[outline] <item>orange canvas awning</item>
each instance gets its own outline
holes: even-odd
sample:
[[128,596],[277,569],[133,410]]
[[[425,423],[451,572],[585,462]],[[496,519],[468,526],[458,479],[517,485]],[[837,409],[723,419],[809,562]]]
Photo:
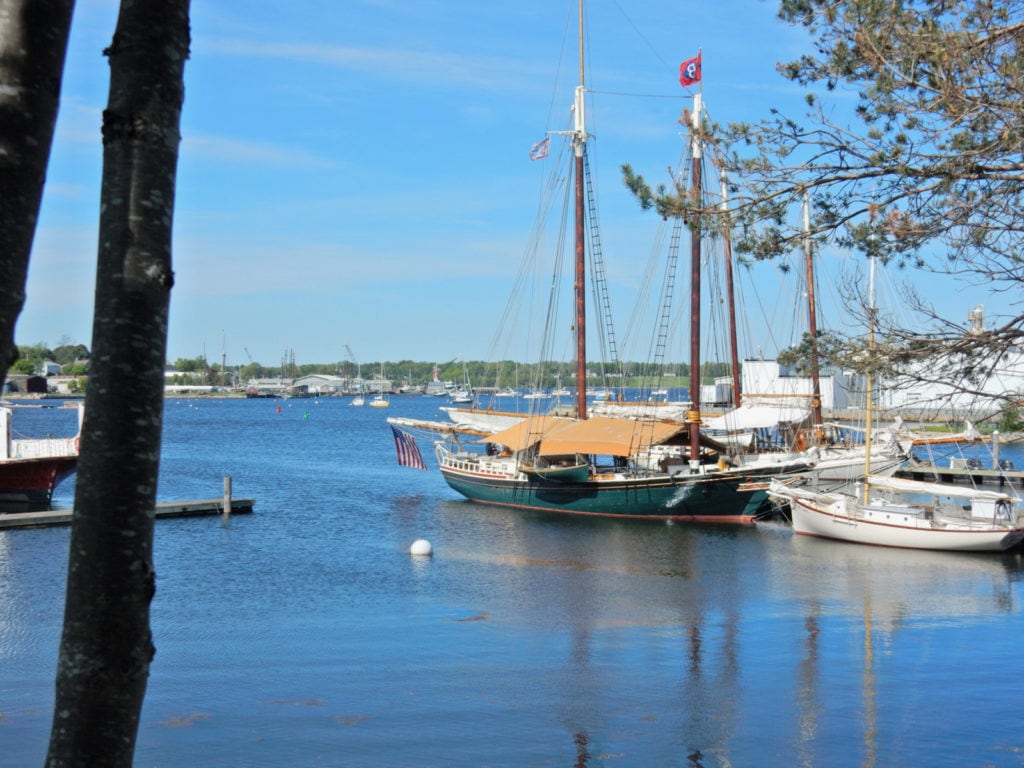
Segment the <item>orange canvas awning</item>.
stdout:
[[582,421],[575,421],[544,436],[541,442],[539,453],[544,456],[571,454],[575,453],[620,456],[629,456],[650,445],[663,443],[687,428],[683,423],[647,422],[625,418],[595,417]]
[[563,417],[539,416],[525,417],[521,422],[505,429],[487,436],[477,442],[493,443],[504,446],[514,451],[521,451],[545,438],[556,431],[574,423],[574,419]]
[[[549,456],[578,454],[591,455],[631,456],[652,445],[662,444],[681,434],[686,444],[688,425],[681,422],[658,421],[654,422],[617,417],[593,417],[584,421],[566,417],[534,416],[506,429],[483,437],[477,442],[498,444],[517,452],[539,443],[538,455]],[[728,453],[728,446],[701,432],[700,443],[721,453]]]
[[483,438],[479,442],[496,443],[517,452],[539,442],[539,455],[546,456],[577,454],[594,455],[629,456],[650,445],[663,443],[687,429],[686,424],[665,422],[646,422],[632,419],[608,417],[594,417],[583,421],[561,417],[542,416],[527,419],[509,428]]

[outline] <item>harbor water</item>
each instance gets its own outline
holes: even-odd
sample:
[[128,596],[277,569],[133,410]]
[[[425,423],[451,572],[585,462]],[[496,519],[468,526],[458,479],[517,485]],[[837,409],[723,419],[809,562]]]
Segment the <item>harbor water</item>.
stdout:
[[[218,497],[228,475],[236,496],[256,499],[252,515],[157,521],[155,535],[156,592],[151,615],[155,648],[134,762],[144,768],[256,766],[559,766],[704,766],[1024,766],[1024,701],[1019,669],[1024,625],[1021,555],[969,555],[885,550],[795,537],[783,521],[740,527],[565,518],[477,506],[448,490],[424,441],[419,440],[429,471],[398,467],[387,415],[438,418],[442,398],[394,396],[388,409],[351,407],[346,399],[239,400],[175,399],[166,401],[159,501]],[[42,766],[50,728],[70,531],[67,527],[0,531],[0,767]],[[57,409],[15,415],[38,423],[70,416]],[[432,542],[433,557],[410,556],[409,547],[418,538]],[[56,506],[72,505],[73,480],[58,488]],[[1005,445],[1000,456],[1014,461],[1020,450]]]

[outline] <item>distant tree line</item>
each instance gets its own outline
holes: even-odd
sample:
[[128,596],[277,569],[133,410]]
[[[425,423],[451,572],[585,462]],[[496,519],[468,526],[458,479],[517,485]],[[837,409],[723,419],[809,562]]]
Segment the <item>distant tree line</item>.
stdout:
[[90,355],[88,348],[81,344],[75,344],[62,340],[61,344],[51,349],[42,343],[17,347],[18,358],[10,367],[10,371],[14,373],[31,374],[37,373],[41,364],[45,362],[53,362],[62,366],[62,375],[81,376],[87,374]]
[[[227,379],[236,378],[243,383],[253,379],[276,378],[299,378],[311,375],[332,375],[341,377],[370,379],[378,376],[383,365],[385,377],[394,381],[408,381],[416,385],[432,380],[435,364],[439,380],[462,383],[466,376],[474,387],[491,386],[527,388],[533,386],[551,388],[556,382],[566,387],[572,383],[574,373],[568,364],[551,361],[540,363],[525,363],[508,360],[497,362],[453,360],[439,363],[403,359],[396,361],[368,361],[359,365],[347,360],[334,362],[268,366],[253,361],[240,366],[227,365]],[[613,371],[601,371],[596,364],[591,370],[590,381],[628,382],[635,387],[638,381],[653,382],[672,377],[689,379],[689,366],[684,363],[653,364],[637,362],[623,362]],[[168,365],[175,371],[191,376],[197,383],[218,384],[224,379],[221,364],[199,356],[194,358],[178,358]],[[724,362],[710,362],[702,364],[702,374],[705,381],[729,374],[729,364]]]
[[[359,365],[347,360],[333,362],[266,366],[254,361],[240,366],[228,365],[225,372],[220,362],[212,362],[202,355],[191,358],[178,358],[167,363],[167,368],[182,374],[182,383],[220,384],[225,380],[243,383],[252,379],[275,378],[299,378],[315,374],[368,379],[378,376],[383,363],[386,378],[418,384],[430,381],[436,364],[439,380],[461,383],[466,375],[473,386],[552,387],[557,382],[564,386],[571,385],[574,373],[568,364],[555,361],[540,363],[525,363],[508,360],[497,362],[452,360],[442,363],[409,360],[387,361],[369,361]],[[63,375],[84,376],[88,374],[89,348],[63,340],[60,345],[50,349],[45,343],[18,346],[18,359],[11,368],[11,372],[35,374],[42,362],[55,362],[61,365]],[[602,371],[595,364],[588,381],[620,382],[635,386],[670,378],[689,379],[689,366],[685,363],[654,364],[630,361],[621,363],[612,371]],[[707,362],[702,365],[702,377],[706,380],[729,375],[729,365],[724,362]]]

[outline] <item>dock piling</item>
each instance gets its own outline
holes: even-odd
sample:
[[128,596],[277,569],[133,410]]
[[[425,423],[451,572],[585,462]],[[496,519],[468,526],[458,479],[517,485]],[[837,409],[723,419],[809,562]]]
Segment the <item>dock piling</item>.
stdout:
[[225,476],[223,482],[223,517],[229,517],[231,513],[232,507],[231,496],[232,498],[232,481],[230,476]]

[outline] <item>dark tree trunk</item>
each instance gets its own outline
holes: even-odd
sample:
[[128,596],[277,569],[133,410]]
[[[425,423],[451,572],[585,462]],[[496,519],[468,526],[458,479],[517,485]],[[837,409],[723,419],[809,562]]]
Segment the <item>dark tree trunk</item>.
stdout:
[[38,216],[57,112],[73,4],[73,0],[0,0],[0,105],[0,385],[5,380],[10,365],[16,358],[14,328],[25,300],[25,286],[30,254]]
[[168,309],[172,282],[171,239],[184,67],[189,45],[189,0],[122,0],[116,31],[108,52],[111,70],[109,102],[103,118],[104,159],[91,367],[72,528],[64,624],[58,663],[55,707],[47,766],[131,766],[153,649],[148,613],[156,582],[152,562],[153,522],[160,452]]

